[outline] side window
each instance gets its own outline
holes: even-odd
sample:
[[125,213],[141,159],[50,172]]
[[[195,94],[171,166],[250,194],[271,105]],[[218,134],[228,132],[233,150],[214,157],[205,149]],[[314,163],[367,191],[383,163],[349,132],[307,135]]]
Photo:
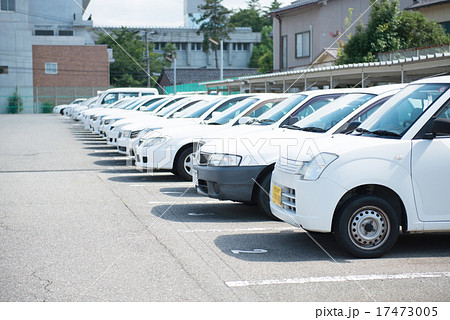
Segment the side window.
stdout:
[[445,108],[444,106],[444,108],[437,117],[437,118],[442,119],[450,119],[450,104],[449,102]]
[[119,99],[127,98],[132,97],[138,97],[139,95],[139,93],[135,92],[129,92],[127,93],[119,93]]
[[102,104],[111,104],[117,101],[118,99],[118,94],[116,93],[111,93],[107,94],[104,98],[102,102]]
[[[219,107],[214,110],[214,112],[222,112],[228,109],[233,106],[237,103],[243,99],[243,98],[241,99],[235,99],[231,100],[226,103],[222,103]],[[207,120],[208,120],[212,118],[213,114],[213,112],[212,112],[204,119]]]
[[301,108],[292,114],[291,117],[295,116],[299,118],[299,120],[300,120],[308,116],[334,100],[338,97],[340,96],[338,95],[332,95],[334,96],[329,96],[319,97],[311,100]]
[[351,122],[355,121],[359,122],[363,122],[364,121],[369,117],[377,110],[378,110],[381,105],[391,97],[388,97],[386,98],[376,102],[366,109],[364,110],[355,117],[350,120]]
[[265,104],[257,107],[258,108],[251,111],[246,116],[253,118],[256,118],[260,116],[264,113],[271,109],[277,103],[273,102],[269,102]]

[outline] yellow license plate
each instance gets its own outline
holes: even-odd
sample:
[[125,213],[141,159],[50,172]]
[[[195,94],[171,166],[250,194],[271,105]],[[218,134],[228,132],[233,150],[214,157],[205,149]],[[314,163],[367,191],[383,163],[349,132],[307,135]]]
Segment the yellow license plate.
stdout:
[[277,186],[274,183],[272,190],[272,201],[279,206],[281,206],[281,196],[282,192],[281,188]]

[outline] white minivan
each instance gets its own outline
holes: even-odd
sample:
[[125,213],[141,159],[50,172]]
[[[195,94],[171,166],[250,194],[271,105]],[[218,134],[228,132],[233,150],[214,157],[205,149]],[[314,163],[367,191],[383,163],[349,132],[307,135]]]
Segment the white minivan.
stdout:
[[300,226],[308,231],[327,233],[333,232],[339,244],[353,256],[366,258],[381,256],[393,247],[400,232],[411,232],[450,231],[450,208],[447,201],[450,173],[450,75],[413,82],[388,101],[350,135],[337,135],[327,138],[311,140],[296,150],[291,150],[287,157],[278,159],[272,175],[271,188],[271,211],[275,216],[295,226]]

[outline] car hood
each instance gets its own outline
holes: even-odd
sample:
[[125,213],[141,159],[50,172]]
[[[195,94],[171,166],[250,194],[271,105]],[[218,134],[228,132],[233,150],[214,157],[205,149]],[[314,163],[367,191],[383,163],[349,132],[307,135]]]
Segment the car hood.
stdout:
[[238,134],[239,131],[244,132],[245,130],[235,130],[235,128],[222,132],[222,137],[218,136],[204,140],[205,144],[201,147],[201,151],[207,153],[218,153],[238,155],[242,157],[241,164],[246,166],[259,165],[268,165],[273,163],[281,156],[287,157],[289,149],[299,149],[307,138],[313,138],[321,136],[325,134],[308,132],[270,126],[258,126],[253,132],[247,132],[247,134]]

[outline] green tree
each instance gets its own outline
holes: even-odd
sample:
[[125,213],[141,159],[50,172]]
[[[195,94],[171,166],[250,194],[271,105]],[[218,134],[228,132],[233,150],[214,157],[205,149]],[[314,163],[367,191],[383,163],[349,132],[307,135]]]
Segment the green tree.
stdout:
[[[399,11],[399,0],[380,0],[374,3],[369,16],[369,20],[366,27],[360,25],[355,28],[355,32],[344,45],[340,48],[337,63],[341,64],[376,61],[376,54],[382,52],[407,49],[411,48],[444,44],[449,43],[450,39],[441,26],[436,21],[429,21],[421,12]],[[372,3],[376,0],[371,0]]]
[[272,39],[270,35],[272,31],[272,26],[264,26],[261,33],[261,43],[255,45],[252,54],[249,65],[249,67],[254,68],[258,68],[258,72],[265,73],[273,70],[273,43]]
[[[135,86],[137,87],[146,86],[146,64],[143,58],[146,49],[142,38],[138,30],[133,30],[123,27],[118,30],[114,30],[109,34],[99,33],[98,36],[97,44],[104,44],[113,49],[114,57],[114,61],[110,66],[110,81],[112,86],[117,87],[128,87]],[[151,73],[159,73],[163,67],[162,56],[154,52],[154,45],[149,42],[149,51],[150,67]],[[156,81],[152,79],[153,86]]]
[[216,68],[219,68],[218,59],[218,52],[219,46],[208,40],[211,38],[217,41],[230,39],[229,34],[234,31],[234,26],[229,21],[229,14],[232,12],[226,8],[221,4],[223,0],[206,0],[204,4],[199,6],[199,8],[202,12],[200,18],[193,20],[200,25],[197,31],[197,34],[203,34],[203,51],[208,52],[211,48],[215,55]]
[[253,32],[261,32],[264,25],[267,22],[262,13],[261,7],[258,0],[248,0],[247,3],[248,7],[244,9],[240,9],[230,17],[230,23],[237,27],[251,27]]
[[23,100],[19,93],[18,87],[16,86],[15,90],[12,96],[8,97],[8,113],[14,114],[17,113],[21,113],[23,110]]

